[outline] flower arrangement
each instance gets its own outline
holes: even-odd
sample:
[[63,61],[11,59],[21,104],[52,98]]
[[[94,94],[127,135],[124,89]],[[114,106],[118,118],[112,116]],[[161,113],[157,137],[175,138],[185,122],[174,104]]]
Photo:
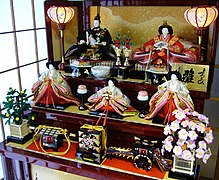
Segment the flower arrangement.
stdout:
[[120,32],[118,32],[118,36],[117,34],[115,41],[114,39],[114,49],[120,49],[120,55],[124,49],[127,53],[129,49],[130,53],[132,51],[130,50],[132,45],[133,45],[133,41],[132,43],[130,36],[129,38],[128,35],[125,35],[125,39],[122,38]]
[[117,34],[115,41],[114,39],[114,43],[113,47],[116,53],[117,58],[116,65],[121,65],[121,63],[120,58],[123,54],[125,58],[124,66],[129,66],[129,64],[128,59],[131,53],[131,45],[133,45],[133,41],[132,43],[130,36],[129,38],[127,34],[125,37],[125,40],[123,40],[123,38],[121,36],[120,32],[118,32],[118,36]]
[[163,142],[162,150],[162,154],[166,151],[171,152],[172,150],[174,154],[184,159],[185,160],[191,160],[193,154],[194,152],[195,157],[201,159],[206,164],[211,155],[211,151],[209,147],[208,149],[208,144],[212,143],[213,139],[214,139],[213,134],[213,133],[210,127],[208,127],[209,121],[209,120],[206,116],[195,111],[191,112],[188,109],[184,110],[177,110],[173,111],[174,116],[175,114],[176,120],[167,125],[164,129],[164,134],[167,136]]
[[[3,114],[2,115],[3,118],[7,119],[5,123],[6,125],[7,123],[9,124],[12,122],[19,125],[22,124],[24,112],[27,112],[31,107],[29,103],[28,102],[26,91],[26,88],[25,90],[17,91],[17,90],[10,87],[8,93],[7,91],[6,101],[3,102],[4,107],[6,110],[7,111]],[[35,119],[35,118],[33,115],[29,114],[27,114],[25,118],[28,119],[28,122]]]

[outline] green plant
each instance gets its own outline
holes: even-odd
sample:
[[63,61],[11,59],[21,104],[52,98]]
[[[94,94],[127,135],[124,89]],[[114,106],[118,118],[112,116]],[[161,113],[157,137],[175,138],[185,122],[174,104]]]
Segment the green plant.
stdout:
[[6,119],[7,119],[5,123],[6,125],[7,123],[9,124],[12,122],[19,125],[22,124],[23,120],[23,118],[28,119],[28,122],[35,119],[35,117],[31,114],[26,112],[30,111],[31,107],[30,102],[29,104],[26,92],[26,88],[25,90],[17,91],[17,90],[10,87],[8,93],[7,91],[6,101],[3,102],[4,107],[6,111],[6,112],[2,114],[2,117]]

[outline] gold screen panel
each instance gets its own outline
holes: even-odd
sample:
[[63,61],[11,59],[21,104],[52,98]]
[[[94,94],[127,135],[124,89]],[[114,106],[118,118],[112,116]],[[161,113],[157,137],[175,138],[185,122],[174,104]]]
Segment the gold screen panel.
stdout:
[[[196,33],[195,29],[185,21],[184,16],[184,11],[190,7],[182,6],[170,6],[172,7],[166,6],[167,7],[161,6],[128,6],[124,7],[100,7],[101,27],[105,27],[109,30],[113,40],[115,39],[119,30],[122,36],[128,35],[134,43],[134,47],[142,47],[143,43],[148,41],[158,35],[158,29],[160,25],[162,25],[164,20],[167,20],[168,24],[173,27],[173,33],[184,38],[184,39],[195,43],[197,42]],[[93,20],[97,13],[97,6],[90,6],[90,17],[91,27],[93,27]]]
[[209,71],[209,65],[203,65],[191,64],[177,63],[173,63],[172,68],[173,72],[175,70],[180,72],[182,76],[182,81],[187,84],[188,89],[191,90],[205,92],[207,92],[208,81]]

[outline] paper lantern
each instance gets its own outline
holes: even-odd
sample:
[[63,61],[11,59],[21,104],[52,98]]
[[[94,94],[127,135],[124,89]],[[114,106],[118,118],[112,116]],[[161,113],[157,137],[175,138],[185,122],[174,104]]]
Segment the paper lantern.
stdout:
[[67,23],[72,19],[74,15],[74,11],[73,8],[69,7],[60,7],[52,6],[54,7],[50,7],[47,11],[48,16],[53,22],[57,23],[58,27],[58,28],[60,31],[61,40],[60,38],[61,51],[62,56],[61,57],[61,63],[59,64],[59,68],[60,70],[64,70],[65,66],[64,51],[64,31],[66,23]]

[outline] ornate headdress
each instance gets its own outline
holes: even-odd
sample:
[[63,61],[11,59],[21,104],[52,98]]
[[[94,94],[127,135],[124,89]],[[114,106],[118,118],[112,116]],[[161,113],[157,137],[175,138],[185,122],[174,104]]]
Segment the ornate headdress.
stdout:
[[164,20],[163,22],[163,26],[168,26],[167,21],[168,20]]
[[168,26],[167,20],[164,20],[163,23],[158,29],[159,34],[162,34],[162,29],[164,28],[168,28],[169,34],[173,35],[171,34],[173,34],[173,29],[169,24]]
[[94,20],[99,20],[97,21],[101,22],[100,19],[100,14],[99,13],[95,16]]
[[97,14],[94,19],[94,20],[98,20],[101,24],[100,17],[100,6],[97,6]]

